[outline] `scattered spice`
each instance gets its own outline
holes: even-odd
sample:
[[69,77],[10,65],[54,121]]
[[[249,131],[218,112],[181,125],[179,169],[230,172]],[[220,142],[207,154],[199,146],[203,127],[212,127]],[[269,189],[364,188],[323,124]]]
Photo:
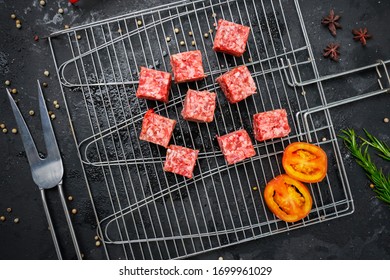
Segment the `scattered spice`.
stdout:
[[48,111],[49,116],[50,116],[54,113],[52,111]]
[[8,80],[6,80],[5,83],[6,86],[8,86],[12,83]]
[[6,217],[4,216],[0,216],[0,221],[4,222],[6,219]]
[[185,45],[185,42],[184,41],[180,41],[180,45],[183,46]]
[[359,28],[361,29],[353,29],[352,32],[354,36],[353,39],[357,41],[360,41],[363,46],[365,46],[367,42],[367,39],[370,39],[372,37],[368,32],[367,28],[363,28],[365,29]]
[[61,108],[60,107],[60,105],[58,104],[56,104],[53,106],[57,109]]
[[42,6],[45,6],[46,4],[47,3],[43,0],[42,0],[38,3]]
[[64,29],[69,29],[71,27],[68,25],[64,25]]
[[14,134],[17,134],[18,132],[19,131],[15,128],[12,128],[11,132]]
[[140,20],[138,20],[137,23],[138,26],[142,26],[142,21]]
[[207,38],[209,37],[209,33],[204,33],[204,37]]
[[36,113],[32,110],[30,110],[29,113],[30,116],[34,116],[35,114]]
[[321,139],[323,142],[327,141],[327,139],[328,138],[324,137]]
[[81,254],[81,258],[84,258],[85,256],[82,252]]
[[213,32],[212,28],[211,30],[210,28],[209,33],[212,34]]
[[44,82],[42,84],[43,87],[47,87],[48,85],[48,83]]
[[45,70],[43,74],[44,74],[47,78],[50,74],[48,70]]
[[21,22],[18,18],[15,22],[17,24],[21,24]]
[[17,93],[17,89],[15,88],[14,87],[11,91],[12,94],[16,94]]
[[3,133],[7,133],[8,132],[7,128],[3,128],[2,131]]
[[11,14],[11,19],[16,19],[16,15],[15,14]]
[[56,117],[54,113],[50,115],[50,117],[53,121]]
[[384,123],[389,123],[389,117],[388,119],[387,117],[383,119]]
[[101,246],[101,242],[100,241],[96,241],[95,243],[96,247],[97,247]]
[[9,207],[5,210],[9,213],[13,212],[12,211],[12,208]]
[[80,40],[81,39],[81,35],[79,33],[76,37],[77,40]]
[[221,255],[218,259],[219,260],[223,260],[224,259]]
[[55,105],[59,103],[57,102],[59,101],[55,100],[53,101],[53,105]]
[[212,17],[216,17],[218,15],[216,13],[212,13]]
[[340,48],[340,45],[336,43],[330,43],[323,51],[323,55],[324,57],[328,57],[334,61],[338,62],[337,61],[339,60],[339,56],[340,54],[338,49]]
[[22,25],[20,24],[16,24],[16,28],[21,29]]
[[191,36],[193,36],[193,32],[191,31],[189,31],[188,35]]
[[121,34],[122,33],[122,29],[120,27],[117,32]]
[[257,191],[259,189],[257,188],[259,187],[256,186],[252,187],[253,192],[254,191]]
[[339,22],[337,21],[341,18],[339,15],[335,15],[334,11],[335,10],[331,9],[328,16],[324,17],[321,21],[321,22],[323,25],[327,25],[329,30],[333,36],[336,36],[336,29],[339,28],[339,29],[342,28]]
[[372,189],[376,186],[372,183],[370,183],[369,187]]
[[6,127],[5,124],[1,123],[0,126],[1,129],[4,129]]
[[14,221],[15,224],[19,223],[20,219],[19,221],[19,218],[15,218]]
[[77,212],[77,209],[73,208],[71,211],[72,214],[77,214],[78,210]]
[[100,239],[99,236],[95,236],[94,238],[96,241]]
[[68,196],[68,200],[70,201],[73,201],[73,196]]
[[180,29],[178,28],[174,28],[174,31],[177,35],[180,31]]
[[58,11],[59,14],[63,14],[64,12],[65,11],[61,8],[59,8]]
[[171,41],[171,39],[168,35],[168,37],[166,37],[166,41],[169,42]]
[[195,41],[192,41],[191,44],[193,46],[195,46],[196,42],[195,44]]
[[248,62],[252,62],[252,58],[250,56],[248,59]]
[[34,41],[39,41],[39,36],[37,35],[34,36]]

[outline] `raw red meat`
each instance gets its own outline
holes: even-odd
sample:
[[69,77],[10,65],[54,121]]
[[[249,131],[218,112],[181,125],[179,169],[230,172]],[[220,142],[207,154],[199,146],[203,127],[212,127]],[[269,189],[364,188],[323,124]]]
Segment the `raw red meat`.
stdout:
[[228,165],[238,162],[256,155],[252,142],[246,130],[242,129],[222,136],[218,136],[217,139],[222,152],[224,155]]
[[174,78],[176,83],[189,82],[203,79],[205,76],[202,61],[202,53],[198,50],[194,50],[196,51],[191,51],[175,54],[170,57],[171,66],[174,74]]
[[255,83],[248,68],[244,65],[237,67],[230,71],[217,78],[216,80],[220,86],[226,97],[230,103],[236,103],[243,100],[256,92],[257,88]]
[[255,139],[259,141],[262,141],[274,138],[278,138],[286,136],[292,131],[288,123],[287,114],[286,109],[277,109],[275,110],[269,111],[256,114],[253,117],[253,127]]
[[213,121],[216,104],[216,94],[212,92],[204,91],[198,91],[190,89],[187,92],[184,102],[184,107],[181,113],[184,119],[188,121],[203,122],[209,122]]
[[241,56],[245,51],[250,31],[249,27],[238,24],[221,19],[218,19],[218,27],[214,41],[213,50],[219,52],[230,54],[234,56]]
[[141,132],[139,138],[142,140],[150,142],[167,148],[175,126],[176,125],[176,121],[159,115],[155,113],[152,108],[146,112],[143,120]]
[[192,178],[194,166],[195,166],[199,151],[191,149],[184,147],[174,145],[170,145],[167,150],[166,159],[164,166],[164,171],[175,173],[184,176],[188,178]]
[[146,99],[159,101],[167,103],[168,101],[169,92],[172,78],[170,73],[165,72],[151,69],[145,67],[141,67],[139,82],[139,85],[136,94],[137,97]]

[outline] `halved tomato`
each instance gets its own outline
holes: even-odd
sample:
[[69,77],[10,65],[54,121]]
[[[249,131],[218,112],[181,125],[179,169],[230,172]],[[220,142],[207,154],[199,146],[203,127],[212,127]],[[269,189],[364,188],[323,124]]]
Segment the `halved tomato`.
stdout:
[[287,222],[295,222],[307,216],[312,208],[312,197],[308,188],[302,183],[292,178],[285,174],[282,174],[271,180],[266,186],[264,192],[264,199],[269,209],[280,219]]
[[319,182],[323,180],[326,175],[327,171],[327,156],[324,150],[318,146],[309,143],[301,142],[295,142],[287,146],[284,152],[282,160],[282,164],[286,173],[291,177],[302,182],[311,183]]

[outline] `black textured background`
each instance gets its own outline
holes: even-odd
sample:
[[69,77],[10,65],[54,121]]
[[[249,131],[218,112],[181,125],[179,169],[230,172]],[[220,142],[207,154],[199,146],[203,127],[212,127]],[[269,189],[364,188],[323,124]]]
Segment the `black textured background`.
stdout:
[[[84,0],[78,8],[68,6],[67,1],[49,1],[45,7],[40,7],[37,0],[16,1],[10,0],[0,0],[0,122],[6,124],[9,130],[16,125],[5,92],[4,81],[8,79],[18,91],[16,98],[24,116],[31,109],[38,111],[36,93],[36,79],[48,82],[49,87],[45,90],[49,108],[55,112],[57,117],[53,123],[65,165],[64,187],[66,194],[74,196],[74,201],[68,203],[70,208],[77,208],[79,212],[73,219],[76,231],[81,243],[81,249],[86,259],[100,259],[104,257],[103,249],[95,247],[94,219],[82,181],[83,177],[70,131],[65,110],[54,110],[52,100],[58,100],[63,103],[48,44],[43,38],[36,43],[33,39],[34,35],[42,36],[63,28],[66,23],[73,26],[165,3],[169,1]],[[215,259],[221,256],[227,259],[390,259],[390,207],[376,199],[363,172],[350,157],[345,148],[341,146],[355,204],[355,212],[351,215],[312,226],[200,255],[195,258]],[[342,0],[338,1],[300,0],[300,4],[321,76],[374,63],[378,59],[390,59],[390,36],[388,32],[390,2],[385,0]],[[0,224],[0,259],[55,259],[56,257],[44,214],[39,192],[32,180],[20,137],[10,133],[0,135],[0,213],[8,219]],[[390,124],[382,122],[385,117],[390,117],[389,94],[382,95],[331,110],[336,131],[350,127],[359,130],[365,128],[390,144]],[[342,78],[330,83],[328,90],[331,99],[367,91],[372,82],[367,82],[363,75],[353,79]],[[66,235],[57,193],[51,190],[48,195],[51,209],[57,209],[55,217],[59,234],[64,234],[60,245],[65,249],[65,258],[74,258],[70,240]],[[334,39],[320,23],[321,17],[327,14],[332,6],[341,14],[343,28]],[[338,64],[322,57],[322,49],[328,43],[335,40],[341,42],[341,59]],[[351,28],[367,27],[373,36],[365,48],[352,40]],[[9,17],[14,12],[22,22],[22,30],[15,29],[15,22]],[[39,132],[39,118],[28,118],[28,124]],[[389,162],[377,161],[390,173]],[[66,10],[63,16],[56,16],[59,6]],[[50,78],[42,76],[45,69],[51,72]],[[21,219],[19,224],[12,223],[15,217]],[[13,208],[11,213],[5,212],[8,207]],[[37,138],[37,145],[41,145],[41,139]]]

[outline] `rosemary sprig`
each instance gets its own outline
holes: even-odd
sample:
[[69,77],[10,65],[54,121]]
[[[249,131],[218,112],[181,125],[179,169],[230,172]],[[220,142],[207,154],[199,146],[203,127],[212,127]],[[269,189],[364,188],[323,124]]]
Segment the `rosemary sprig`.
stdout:
[[344,141],[347,147],[351,153],[356,159],[357,163],[364,169],[367,176],[371,181],[375,185],[373,189],[379,199],[389,204],[390,204],[390,176],[384,175],[383,171],[376,166],[372,161],[370,156],[368,152],[368,148],[372,147],[379,152],[379,156],[386,160],[390,160],[390,150],[389,146],[372,135],[365,130],[364,129],[367,139],[360,137],[359,138],[362,142],[360,145],[357,141],[358,137],[353,129],[348,129],[346,130],[342,130],[343,135],[339,135]]

